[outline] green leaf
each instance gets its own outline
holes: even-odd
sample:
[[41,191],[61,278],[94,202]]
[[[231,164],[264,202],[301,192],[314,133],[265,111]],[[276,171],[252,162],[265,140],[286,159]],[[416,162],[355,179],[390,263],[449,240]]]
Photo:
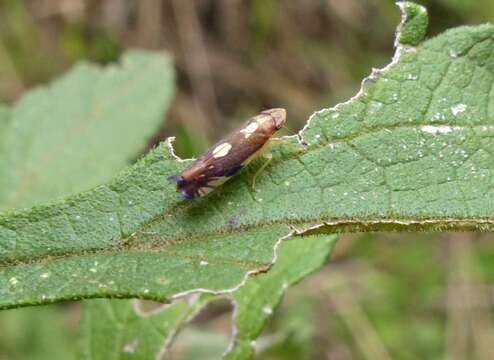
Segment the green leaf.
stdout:
[[397,4],[401,9],[403,18],[398,31],[397,38],[397,42],[403,45],[415,46],[419,44],[424,40],[426,33],[428,22],[427,10],[423,7],[414,3],[408,2],[398,2]]
[[75,358],[73,354],[76,345],[75,338],[75,329],[71,322],[76,314],[73,307],[58,307],[53,305],[40,308],[26,308],[0,312],[0,324],[2,331],[2,335],[0,338],[0,359],[8,359],[51,360],[67,360]]
[[30,92],[19,101],[11,111],[0,110],[0,209],[29,206],[88,189],[105,182],[144,149],[143,145],[156,130],[162,119],[162,114],[170,102],[173,92],[173,70],[169,58],[163,54],[155,54],[132,50],[123,57],[122,63],[102,68],[91,64],[81,63],[53,84]]
[[[82,326],[82,346],[83,358],[90,359],[129,358],[129,359],[156,358],[158,354],[162,353],[171,339],[208,301],[218,299],[218,297],[203,295],[189,301],[179,300],[156,311],[150,311],[145,317],[136,310],[137,306],[128,301],[116,300],[93,300],[86,302]],[[282,242],[277,251],[277,261],[270,271],[248,279],[244,285],[233,293],[233,298],[236,304],[235,317],[235,342],[226,359],[248,359],[254,354],[253,342],[259,335],[281,300],[284,293],[288,288],[319,268],[326,260],[335,244],[336,236],[310,236],[296,238]],[[110,338],[107,334],[114,334]]]
[[248,272],[264,270],[271,264],[273,246],[280,238],[289,236],[298,227],[308,231],[307,222],[316,224],[309,233],[364,230],[440,230],[493,229],[494,185],[492,153],[494,132],[493,101],[490,91],[493,80],[494,27],[489,25],[453,29],[416,47],[399,45],[392,64],[367,79],[361,92],[349,102],[315,113],[301,135],[308,146],[302,148],[294,137],[272,147],[273,160],[257,180],[255,193],[251,186],[252,175],[261,164],[254,164],[209,196],[193,202],[184,201],[165,178],[179,171],[188,163],[172,157],[166,143],[160,146],[130,169],[107,184],[51,205],[37,207],[29,210],[0,215],[0,307],[5,308],[85,297],[137,297],[162,300],[187,292],[202,289],[217,291],[233,288],[242,282]]
[[[16,114],[36,111],[42,102],[44,111],[50,111],[60,105],[64,109],[51,116],[47,112],[43,118],[43,129],[53,129],[49,131],[35,131],[35,126],[40,126],[36,117],[11,116],[11,110],[6,107],[0,107],[0,151],[5,157],[0,173],[5,174],[11,173],[24,175],[28,172],[22,162],[13,162],[11,168],[6,168],[9,159],[19,147],[34,144],[40,148],[45,143],[45,150],[54,145],[53,138],[57,138],[59,148],[65,146],[68,150],[63,154],[54,154],[50,160],[51,169],[60,169],[68,174],[64,176],[54,176],[50,173],[42,174],[51,184],[50,191],[41,196],[49,199],[66,195],[68,191],[80,191],[106,181],[119,171],[144,148],[146,142],[162,121],[163,112],[170,102],[173,91],[173,69],[167,56],[163,54],[132,51],[125,55],[121,66],[113,66],[101,69],[93,65],[80,65],[51,86],[47,95],[45,89],[29,95],[30,101],[22,100],[12,112]],[[28,323],[34,317],[51,318],[50,325],[54,330],[61,326],[48,306],[35,312],[28,310],[2,313],[1,322],[12,333],[9,319],[15,315],[23,323]],[[39,186],[45,186],[41,184],[25,189],[22,198],[17,198],[21,204],[34,202],[40,197]],[[95,101],[100,101],[104,107],[94,119],[92,124],[88,124],[89,117],[81,116],[76,112],[87,106],[83,113],[89,113],[90,107],[98,106]],[[61,122],[75,129],[73,143],[66,143],[65,134],[57,133]],[[139,112],[131,111],[122,112],[121,103],[132,102],[134,98],[138,98],[143,109],[134,108]],[[14,195],[17,189],[5,187],[2,202]],[[31,326],[19,328],[20,333],[31,333],[38,329]],[[80,107],[70,102],[61,103],[60,99],[78,99]],[[40,341],[40,347],[36,353],[41,356],[47,352]],[[148,96],[149,89],[162,88],[154,96]],[[72,169],[90,170],[77,172],[77,178],[68,172]],[[115,146],[119,151],[107,151],[109,146]],[[35,154],[27,151],[25,156],[30,159]],[[52,357],[56,355],[52,348],[49,353]],[[3,181],[11,181],[15,178],[9,179],[5,176]],[[157,72],[154,76],[150,76],[149,71]],[[44,336],[46,342],[52,338]],[[24,126],[25,132],[18,128]],[[68,358],[66,354],[58,357]],[[125,87],[132,87],[130,92]],[[52,339],[59,339],[59,334]],[[7,135],[9,143],[4,140]],[[98,306],[89,305],[91,309]],[[14,207],[20,204],[12,203]],[[93,159],[100,159],[98,163]]]
[[[169,343],[172,336],[182,328],[185,323],[209,301],[219,298],[204,295],[189,302],[180,300],[166,306],[160,311],[150,312],[148,316],[139,315],[134,304],[128,301],[114,300],[93,300],[86,302],[82,326],[82,351],[85,359],[132,358],[156,358],[158,353],[162,352],[165,344]],[[328,257],[336,240],[336,236],[310,236],[308,237],[298,237],[281,243],[277,252],[277,261],[269,272],[249,278],[241,288],[233,293],[233,298],[236,303],[235,318],[236,329],[234,346],[227,355],[228,359],[249,358],[253,355],[252,343],[259,335],[279,303],[284,293],[289,287],[320,267]],[[107,334],[114,334],[108,338]]]
[[221,358],[228,344],[229,338],[228,334],[220,329],[210,328],[203,329],[200,323],[196,324],[192,324],[181,330],[180,334],[175,338],[173,343],[165,357],[176,360],[194,360],[198,359],[205,360],[217,360]]
[[205,304],[208,296],[194,298],[189,301],[181,300],[168,305],[162,305],[154,310],[142,311],[143,304],[124,300],[93,300],[86,303],[85,310],[81,324],[82,339],[81,344],[81,359],[154,359],[160,358],[159,354],[163,353],[175,334],[177,329],[192,317]]
[[285,241],[281,243],[277,252],[278,260],[269,272],[256,276],[248,280],[245,285],[233,294],[236,305],[234,322],[236,329],[234,343],[225,358],[232,360],[254,358],[255,341],[272,316],[274,310],[279,304],[285,291],[291,286],[322,266],[331,252],[336,241],[337,236],[308,236]]

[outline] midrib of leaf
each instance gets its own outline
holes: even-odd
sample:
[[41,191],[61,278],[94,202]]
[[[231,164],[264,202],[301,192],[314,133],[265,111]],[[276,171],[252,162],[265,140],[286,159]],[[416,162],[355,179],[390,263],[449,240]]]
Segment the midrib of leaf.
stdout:
[[[367,79],[360,94],[349,102],[315,113],[301,135],[308,146],[304,150],[295,138],[286,139],[295,146],[280,144],[272,147],[274,160],[258,179],[255,193],[251,187],[251,177],[260,164],[254,164],[211,196],[192,202],[183,201],[165,177],[180,171],[188,163],[174,159],[165,143],[108,185],[52,205],[23,212],[7,214],[0,218],[0,261],[14,261],[23,256],[44,259],[33,265],[3,266],[0,275],[0,306],[7,307],[78,297],[113,296],[162,299],[199,288],[214,291],[232,287],[243,279],[248,270],[238,263],[253,265],[248,271],[260,271],[271,261],[273,244],[299,227],[314,223],[312,232],[371,230],[493,230],[494,216],[493,164],[492,160],[494,129],[489,96],[493,75],[489,54],[479,48],[488,39],[492,43],[494,27],[486,25],[454,29],[417,47],[399,44],[398,55],[390,66]],[[35,281],[38,288],[27,297],[19,298],[22,282],[27,290]],[[38,281],[47,270],[71,269],[55,279],[50,275]],[[103,264],[101,277],[91,275],[94,261]],[[451,109],[460,104],[466,105],[464,112],[454,115]],[[102,250],[110,247],[120,250],[107,256]],[[49,257],[62,254],[67,257],[51,261]],[[61,283],[66,284],[63,292],[56,287]],[[157,248],[149,252],[149,244],[156,244]],[[16,287],[8,284],[12,278],[16,279]],[[79,278],[76,283],[69,275]],[[85,256],[86,251],[97,252]]]

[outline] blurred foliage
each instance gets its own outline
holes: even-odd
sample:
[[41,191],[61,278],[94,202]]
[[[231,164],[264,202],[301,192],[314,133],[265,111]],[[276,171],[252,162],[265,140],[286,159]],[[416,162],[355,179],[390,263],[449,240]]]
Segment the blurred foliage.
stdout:
[[[14,102],[25,90],[55,77],[81,58],[103,63],[115,60],[127,47],[165,48],[175,56],[179,75],[178,94],[167,123],[154,138],[151,145],[168,136],[175,135],[180,154],[191,157],[246,117],[262,108],[282,106],[288,109],[290,129],[297,130],[314,110],[332,105],[354,94],[371,68],[385,66],[392,54],[392,41],[399,14],[393,2],[385,0],[307,0],[197,0],[186,2],[179,0],[128,1],[124,0],[0,0],[0,101]],[[343,359],[417,359],[473,359],[494,358],[491,348],[494,335],[492,282],[494,278],[494,245],[490,235],[474,236],[470,234],[412,235],[371,234],[349,237],[339,242],[331,265],[290,292],[262,341],[262,359],[293,359],[316,358]],[[0,320],[0,359],[70,359],[74,349],[77,307],[62,305],[2,312]],[[430,16],[429,37],[453,26],[494,21],[494,2],[490,0],[424,0],[419,2],[428,8]],[[228,335],[213,341],[207,330],[192,327],[192,336],[183,335],[173,351],[181,354],[194,353],[195,344],[205,341],[213,347],[222,348]],[[199,319],[206,323],[225,315],[210,312]],[[221,330],[228,332],[230,326],[220,326]]]
[[276,333],[276,340],[260,355],[259,359],[436,359],[489,359],[492,355],[491,339],[494,332],[494,323],[492,319],[492,287],[494,264],[494,248],[491,235],[455,234],[380,234],[354,235],[340,240],[330,265],[289,293],[285,302],[266,335],[266,339]]
[[15,309],[15,310],[2,312],[0,318],[0,360],[6,360],[19,359],[42,360],[48,359],[57,360],[67,360],[75,358],[76,340],[76,328],[79,316],[78,311],[78,306],[71,303],[58,306],[48,305],[42,309],[34,308]]

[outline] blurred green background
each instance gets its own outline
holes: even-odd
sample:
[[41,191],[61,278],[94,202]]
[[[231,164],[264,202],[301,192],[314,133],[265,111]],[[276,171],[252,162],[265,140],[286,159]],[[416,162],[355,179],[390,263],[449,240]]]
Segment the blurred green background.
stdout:
[[[357,92],[361,81],[375,67],[382,67],[390,61],[395,28],[399,21],[399,12],[392,0],[34,0],[28,1],[0,0],[0,102],[13,103],[27,90],[51,80],[82,59],[103,64],[117,60],[125,48],[167,49],[174,56],[178,76],[176,99],[166,117],[167,121],[149,142],[149,147],[169,136],[176,136],[178,153],[184,157],[197,154],[244,119],[265,108],[282,106],[288,110],[288,128],[298,132],[312,112],[347,99]],[[269,328],[258,342],[262,350],[261,359],[494,359],[494,319],[492,315],[494,296],[494,244],[489,234],[372,234],[344,236],[339,242],[331,262],[319,272],[289,292]],[[0,312],[0,360],[23,359],[74,359],[77,343],[77,327],[80,311],[77,302],[52,306]],[[171,358],[186,359],[216,357],[227,345],[230,328],[231,307],[220,303],[210,307],[178,337]],[[429,0],[419,2],[428,8],[430,16],[429,37],[455,26],[494,21],[494,0]]]

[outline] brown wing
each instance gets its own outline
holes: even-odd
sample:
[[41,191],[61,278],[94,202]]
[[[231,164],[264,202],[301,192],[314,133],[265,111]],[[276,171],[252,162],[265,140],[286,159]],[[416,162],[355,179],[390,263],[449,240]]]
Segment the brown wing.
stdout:
[[223,182],[228,178],[237,172],[262,149],[269,139],[283,124],[285,120],[285,110],[281,109],[270,109],[250,119],[223,140],[215,144],[180,173],[172,178],[177,182],[177,190],[183,192],[187,198],[193,198],[194,194],[200,195],[201,190]]

